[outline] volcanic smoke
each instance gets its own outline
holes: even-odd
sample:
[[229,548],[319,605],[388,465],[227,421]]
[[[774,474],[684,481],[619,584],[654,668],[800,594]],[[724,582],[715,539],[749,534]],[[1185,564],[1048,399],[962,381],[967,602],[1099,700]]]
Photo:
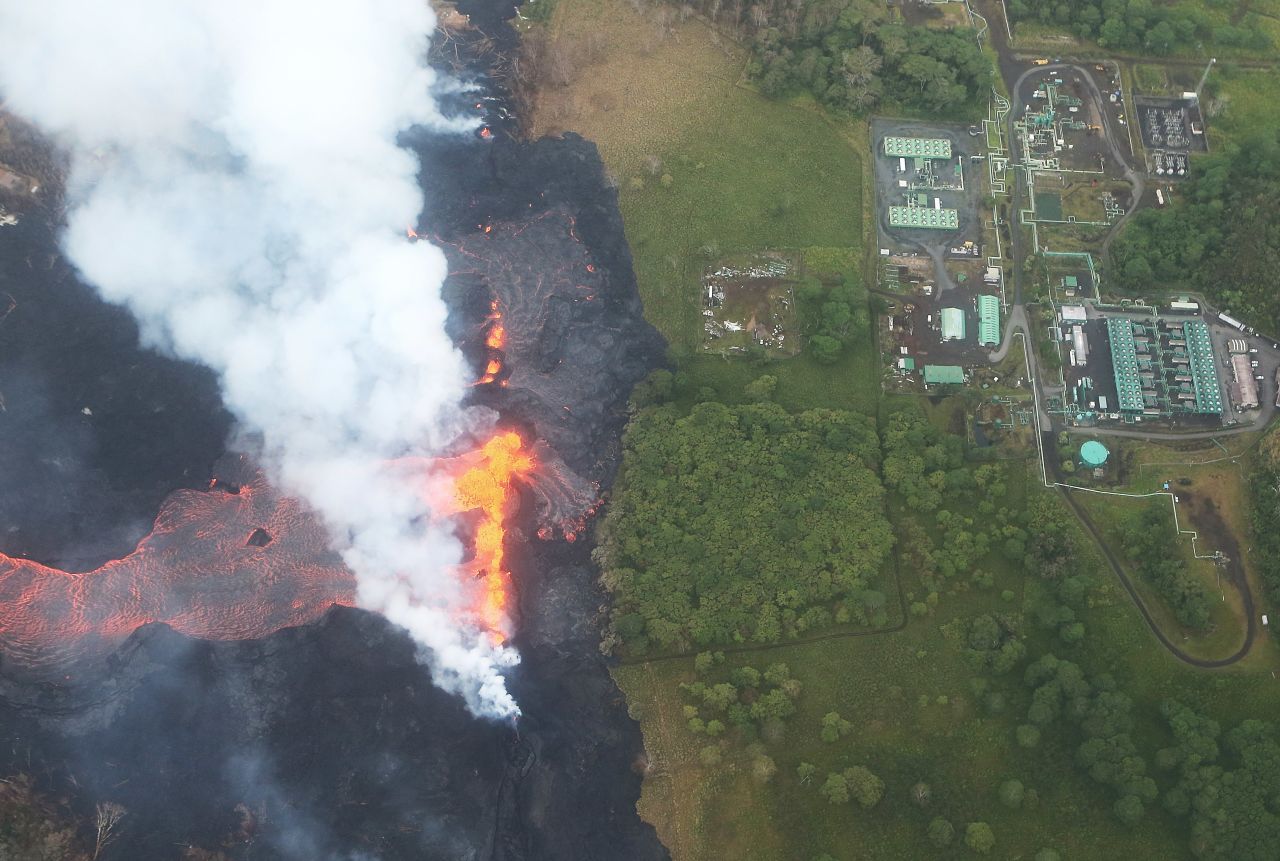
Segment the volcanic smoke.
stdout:
[[[435,17],[424,0],[233,0],[205,4],[138,0],[45,0],[0,6],[0,87],[8,107],[52,132],[71,155],[64,251],[103,296],[132,310],[148,345],[210,366],[220,377],[224,398],[277,487],[304,500],[322,521],[331,545],[355,576],[355,602],[407,628],[423,650],[438,684],[462,696],[475,713],[499,718],[519,712],[501,673],[519,657],[489,631],[507,631],[502,550],[488,550],[483,577],[459,576],[464,554],[451,521],[437,515],[459,507],[445,490],[425,499],[421,477],[394,464],[454,453],[491,434],[490,417],[461,408],[471,374],[445,332],[445,256],[427,241],[406,242],[402,225],[416,222],[423,204],[413,156],[397,145],[397,134],[415,125],[460,132],[469,126],[442,117],[431,95],[443,85],[425,63]],[[481,531],[492,518],[491,499],[483,496]],[[479,485],[459,493],[489,494]]]

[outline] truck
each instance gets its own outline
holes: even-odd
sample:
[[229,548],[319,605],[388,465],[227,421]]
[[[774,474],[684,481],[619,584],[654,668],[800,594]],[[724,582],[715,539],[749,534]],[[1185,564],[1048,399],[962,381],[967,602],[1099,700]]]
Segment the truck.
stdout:
[[1245,331],[1246,327],[1242,322],[1232,317],[1226,312],[1219,313],[1219,319],[1225,324],[1240,331]]
[[1036,66],[1043,66],[1048,65],[1050,61],[1046,58],[1037,58],[1032,60],[1032,64]]

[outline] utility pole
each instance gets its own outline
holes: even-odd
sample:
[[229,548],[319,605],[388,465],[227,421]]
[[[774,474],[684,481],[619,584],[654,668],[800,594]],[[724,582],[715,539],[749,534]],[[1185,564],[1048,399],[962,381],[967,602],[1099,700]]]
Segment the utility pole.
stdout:
[[1195,89],[1196,98],[1199,102],[1201,93],[1211,69],[1216,62],[1216,58],[1211,58],[1204,71]]

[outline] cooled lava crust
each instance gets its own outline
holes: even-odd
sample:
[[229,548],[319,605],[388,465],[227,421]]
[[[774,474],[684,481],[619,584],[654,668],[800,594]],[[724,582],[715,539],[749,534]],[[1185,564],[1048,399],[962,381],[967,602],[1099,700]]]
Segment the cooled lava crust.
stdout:
[[[527,492],[509,549],[518,598],[516,643],[524,658],[509,683],[525,713],[516,727],[477,720],[453,697],[433,686],[407,635],[371,613],[337,606],[317,621],[250,641],[204,642],[157,625],[143,626],[107,656],[72,665],[59,679],[34,677],[0,654],[0,730],[12,742],[0,749],[0,773],[30,772],[86,815],[98,801],[116,800],[129,810],[125,825],[102,859],[168,859],[190,844],[238,858],[377,859],[646,859],[667,857],[652,829],[635,813],[643,754],[640,735],[598,652],[597,613],[606,600],[597,586],[589,530],[570,542],[556,529],[536,538],[549,501]],[[483,341],[476,338],[493,298],[499,300],[509,332],[502,385],[477,386],[474,397],[563,461],[565,496],[608,490],[617,470],[627,393],[660,360],[663,343],[643,317],[617,204],[593,144],[576,137],[519,144],[499,130],[484,143],[413,136],[405,142],[423,155],[427,211],[418,229],[450,254],[450,332],[483,367]],[[82,571],[130,551],[172,489],[207,487],[230,425],[208,372],[136,348],[128,315],[99,301],[55,251],[56,214],[46,211],[0,232],[0,287],[29,309],[0,323],[0,380],[26,382],[50,401],[50,416],[77,413],[82,400],[93,414],[12,429],[0,458],[0,550]],[[461,5],[504,51],[514,45],[504,4]]]

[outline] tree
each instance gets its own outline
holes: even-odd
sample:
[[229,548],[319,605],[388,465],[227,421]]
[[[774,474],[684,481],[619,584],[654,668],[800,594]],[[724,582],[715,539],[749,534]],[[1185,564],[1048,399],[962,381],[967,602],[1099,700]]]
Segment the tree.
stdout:
[[830,773],[820,790],[821,794],[832,804],[840,804],[847,803],[850,797],[847,779],[840,773]]
[[1141,799],[1134,795],[1124,795],[1113,804],[1113,811],[1119,820],[1127,825],[1133,826],[1142,819],[1144,812],[1144,806]]
[[1079,622],[1074,622],[1063,625],[1059,630],[1059,637],[1064,643],[1073,644],[1080,642],[1085,637],[1085,628],[1083,624]]
[[882,798],[885,786],[883,781],[864,766],[855,766],[843,771],[851,796],[863,807],[868,808],[875,806]]
[[[609,631],[631,650],[641,638],[664,650],[697,649],[745,639],[759,643],[777,642],[831,624],[833,607],[849,606],[865,589],[894,542],[884,510],[884,490],[877,474],[880,447],[870,418],[825,409],[792,414],[770,401],[731,407],[716,402],[696,403],[687,414],[670,402],[638,410],[628,428],[619,487],[600,531],[601,582],[613,597]],[[713,687],[701,717],[714,717],[738,699],[738,694]],[[750,705],[762,681],[758,675],[739,684],[743,700]],[[800,685],[787,678],[779,688],[789,700],[797,697]],[[713,671],[714,655],[694,661],[700,676]],[[784,717],[789,708],[775,699],[767,705]]]
[[1060,853],[1053,849],[1047,847],[1039,850],[1034,857],[1034,861],[1062,861]]
[[126,814],[126,809],[120,804],[113,802],[104,802],[97,805],[95,809],[95,843],[92,859],[97,859],[108,844],[114,840],[117,834],[117,827]]
[[773,759],[762,752],[752,758],[752,774],[755,780],[760,783],[766,783],[770,781],[776,773],[777,769],[776,765]]
[[807,762],[801,762],[797,768],[797,775],[802,785],[807,785],[811,780],[817,768],[812,764]]
[[843,347],[838,340],[829,336],[821,335],[814,335],[809,340],[809,346],[811,354],[817,361],[827,364],[832,364],[838,360]]
[[770,375],[763,375],[747,385],[744,391],[747,398],[752,401],[759,402],[771,400],[778,384],[777,378]]
[[911,796],[913,803],[922,808],[927,806],[930,802],[932,791],[928,783],[922,781],[914,784],[911,790]]
[[851,722],[843,718],[835,711],[825,714],[821,721],[821,737],[823,741],[830,743],[835,741],[851,732],[853,726]]
[[974,822],[967,825],[965,835],[965,845],[973,851],[982,854],[986,854],[995,846],[996,840],[993,832],[989,825],[984,822]]
[[1023,802],[1025,789],[1021,781],[1014,779],[1010,779],[1003,782],[999,789],[999,796],[1002,803],[1007,807],[1013,809],[1017,809],[1021,807]]
[[1017,742],[1020,747],[1030,749],[1038,746],[1041,739],[1041,732],[1039,728],[1031,724],[1022,724],[1017,727],[1015,733]]
[[942,848],[948,846],[954,838],[955,829],[951,822],[942,817],[936,817],[928,824],[927,835],[929,840],[935,847]]
[[700,762],[706,766],[714,766],[719,764],[722,759],[722,752],[720,746],[715,744],[705,746],[700,749],[699,756]]
[[844,52],[842,56],[842,65],[846,81],[850,87],[869,84],[883,65],[883,61],[870,46],[863,45],[852,50]]

